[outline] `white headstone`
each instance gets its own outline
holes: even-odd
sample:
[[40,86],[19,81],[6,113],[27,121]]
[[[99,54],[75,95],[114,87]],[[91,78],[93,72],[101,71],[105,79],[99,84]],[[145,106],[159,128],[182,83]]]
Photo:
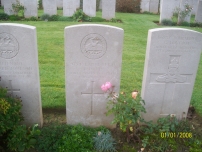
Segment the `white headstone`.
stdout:
[[192,14],[195,15],[196,15],[196,13],[198,6],[198,1],[200,0],[193,0],[193,7]]
[[116,5],[115,7],[116,3],[116,0],[102,0],[102,7],[103,5],[102,10],[102,18],[106,19],[107,20],[111,20],[109,19],[115,18],[115,9]]
[[[193,0],[181,0],[180,3],[180,8],[183,12],[185,9],[185,5],[187,4],[192,7],[193,7]],[[180,15],[178,15],[178,23],[184,22],[188,22],[189,24],[191,17],[191,12],[188,14],[187,15],[184,19],[180,17],[182,16]]]
[[178,7],[179,8],[180,1],[178,0],[161,0],[160,7],[160,23],[162,23],[162,20],[166,19],[171,20],[173,15],[174,10]]
[[63,8],[63,0],[57,0],[57,8]]
[[15,14],[12,7],[13,6],[11,5],[16,3],[16,0],[4,0],[4,12],[9,15],[11,15]]
[[24,8],[25,6],[24,15],[27,19],[28,18],[33,16],[36,17],[38,16],[38,1],[36,0],[30,0],[32,1],[28,0],[24,0]]
[[141,0],[141,4],[140,8],[141,6],[141,10],[142,14],[144,12],[149,12],[149,10],[150,0]]
[[24,6],[24,0],[19,0],[20,4]]
[[44,5],[43,4],[44,14],[55,15],[57,14],[57,5],[56,0],[42,0],[45,2],[43,3]]
[[8,89],[8,93],[12,96],[16,96],[21,97],[22,103],[22,112],[24,119],[24,123],[28,125],[32,125],[36,123],[42,126],[43,121],[42,118],[41,95],[40,94],[40,83],[39,74],[38,57],[37,44],[36,27],[21,24],[1,23],[0,26],[0,42],[1,40],[0,47],[0,78],[1,76],[0,86]]
[[149,12],[154,13],[158,13],[159,4],[159,0],[150,0],[149,8]]
[[198,2],[198,6],[195,18],[195,22],[200,23],[202,23],[202,1],[201,0]]
[[83,0],[83,12],[89,16],[91,17],[95,17],[96,15],[96,0]]
[[116,27],[105,25],[88,24],[84,25],[80,25],[70,26],[65,28],[65,66],[66,104],[67,124],[75,124],[79,123],[90,126],[94,127],[102,125],[112,128],[116,127],[110,123],[113,119],[113,116],[106,116],[106,107],[107,99],[105,94],[101,89],[101,85],[107,82],[111,82],[114,86],[114,92],[119,93],[120,84],[120,80],[122,57],[122,51],[123,37],[124,31],[121,29]]
[[69,16],[69,17],[73,15],[76,10],[76,7],[75,0],[63,0],[63,16]]
[[76,9],[79,8],[80,8],[80,0],[75,0]]
[[202,33],[190,30],[178,28],[161,28],[149,30],[147,42],[147,48],[145,60],[143,81],[141,95],[145,103],[146,112],[148,112],[142,116],[148,121],[151,120],[156,120],[160,117],[168,115],[174,115],[179,119],[186,118],[191,98],[196,75],[200,59],[202,48]]

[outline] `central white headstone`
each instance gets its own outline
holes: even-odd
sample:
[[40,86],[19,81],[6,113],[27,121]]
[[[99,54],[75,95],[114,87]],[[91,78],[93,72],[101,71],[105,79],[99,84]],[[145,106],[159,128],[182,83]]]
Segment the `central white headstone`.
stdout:
[[106,107],[107,99],[105,94],[101,89],[101,85],[107,82],[111,82],[114,86],[114,92],[119,93],[120,83],[120,78],[122,58],[123,30],[119,28],[111,26],[103,25],[88,24],[84,25],[80,25],[70,26],[65,28],[65,75],[66,83],[65,81],[66,91],[66,104],[67,124],[76,124],[80,123],[84,125],[95,127],[103,125],[111,128],[116,127],[110,123],[113,119],[113,116],[106,116]]
[[84,13],[91,17],[95,17],[96,15],[96,0],[83,0],[83,9]]
[[179,9],[180,0],[161,0],[160,7],[160,23],[162,23],[162,20],[167,19],[167,20],[171,20],[173,15],[174,10],[178,7]]
[[73,15],[76,10],[76,3],[75,2],[77,1],[73,0],[63,0],[63,16],[68,16],[69,17]]
[[32,1],[28,0],[24,0],[24,8],[25,6],[24,15],[27,19],[28,18],[33,16],[36,17],[38,16],[38,7],[37,9],[38,5],[38,1],[36,0],[30,0]]
[[1,40],[0,47],[0,78],[1,76],[0,86],[8,89],[8,94],[15,97],[16,96],[21,97],[22,103],[22,112],[24,119],[24,123],[28,125],[39,124],[41,127],[43,122],[42,115],[41,99],[40,90],[40,86],[39,73],[38,58],[37,43],[36,28],[32,26],[24,25],[20,24],[2,23],[0,26],[0,42]]
[[141,7],[140,5],[141,9],[141,12],[149,12],[149,10],[150,0],[141,0]]
[[43,2],[44,14],[55,15],[57,14],[57,5],[56,0],[43,0]]
[[150,0],[149,8],[149,12],[154,13],[158,13],[159,4],[159,0]]
[[57,8],[63,8],[63,0],[57,0]]
[[102,7],[103,5],[102,10],[102,18],[106,19],[107,20],[111,20],[109,19],[115,18],[115,10],[116,0],[102,0]]
[[141,95],[145,102],[146,114],[142,115],[146,121],[152,120],[156,121],[160,117],[170,115],[174,115],[179,119],[186,118],[191,98],[196,75],[200,59],[202,48],[202,33],[190,30],[178,28],[162,28],[156,29],[149,30],[147,44],[147,48],[145,60],[144,72]]
[[75,3],[76,9],[79,8],[80,8],[80,0],[75,0]]

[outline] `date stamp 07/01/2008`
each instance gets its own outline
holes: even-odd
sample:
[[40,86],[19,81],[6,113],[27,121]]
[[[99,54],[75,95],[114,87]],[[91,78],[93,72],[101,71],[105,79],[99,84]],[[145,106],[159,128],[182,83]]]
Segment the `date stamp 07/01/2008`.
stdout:
[[161,138],[192,138],[192,133],[186,132],[176,132],[178,133],[172,132],[167,132],[169,133],[165,132],[161,132],[160,135]]

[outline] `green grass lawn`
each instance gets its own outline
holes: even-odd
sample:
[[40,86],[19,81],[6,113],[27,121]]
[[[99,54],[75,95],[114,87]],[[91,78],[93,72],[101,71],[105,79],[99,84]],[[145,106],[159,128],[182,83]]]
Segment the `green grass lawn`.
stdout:
[[[79,24],[103,24],[115,26],[119,27],[124,29],[124,39],[122,63],[121,82],[121,91],[127,92],[130,96],[132,90],[136,89],[141,91],[144,64],[148,30],[155,28],[163,28],[163,26],[159,26],[152,21],[159,21],[159,15],[144,14],[124,13],[116,13],[116,18],[121,19],[124,23],[100,22],[88,22],[84,23],[72,22],[66,22],[62,21],[58,22],[31,21],[17,21],[11,23],[25,24],[29,25],[36,26],[37,30],[37,35],[39,58],[40,77],[41,87],[42,104],[44,108],[58,108],[65,107],[65,83],[64,50],[64,28],[67,26]],[[191,104],[194,105],[198,113],[202,114],[202,57],[201,57],[192,97]],[[181,27],[197,31],[202,32],[202,28]],[[62,16],[62,10],[58,10],[58,14]],[[97,17],[101,17],[101,12],[97,12]],[[39,10],[39,16],[44,13],[42,10]],[[0,21],[1,24],[6,21]]]

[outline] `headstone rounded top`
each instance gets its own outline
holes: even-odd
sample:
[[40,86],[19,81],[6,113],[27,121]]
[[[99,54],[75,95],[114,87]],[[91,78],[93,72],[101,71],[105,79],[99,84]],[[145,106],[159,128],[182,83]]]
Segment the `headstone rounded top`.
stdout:
[[36,29],[36,27],[28,25],[21,24],[13,23],[0,23],[0,26],[11,26],[15,27],[16,26],[17,27],[28,28],[32,29]]
[[73,28],[82,27],[90,27],[88,28],[94,27],[107,28],[105,27],[112,28],[123,31],[123,29],[115,26],[106,25],[96,24],[80,24],[78,25],[73,25],[65,27],[65,29]]

